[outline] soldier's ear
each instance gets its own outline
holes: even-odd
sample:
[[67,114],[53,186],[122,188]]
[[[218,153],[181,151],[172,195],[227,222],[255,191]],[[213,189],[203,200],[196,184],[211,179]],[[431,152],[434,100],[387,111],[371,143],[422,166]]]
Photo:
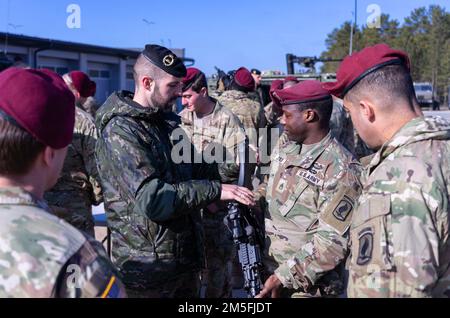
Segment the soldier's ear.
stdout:
[[316,112],[315,111],[311,109],[308,109],[303,112],[304,120],[304,121],[308,123],[318,120],[318,116]]
[[53,159],[55,155],[54,150],[50,147],[45,147],[42,153],[42,158],[44,162],[47,166],[50,166]]
[[359,103],[359,106],[361,114],[366,120],[372,123],[375,119],[375,109],[373,104],[369,101],[365,100],[361,100]]
[[152,85],[154,84],[154,80],[150,77],[146,76],[143,76],[141,80],[142,86],[147,90],[151,90]]
[[204,97],[206,97],[208,94],[208,89],[205,87],[203,87],[200,92],[200,94]]

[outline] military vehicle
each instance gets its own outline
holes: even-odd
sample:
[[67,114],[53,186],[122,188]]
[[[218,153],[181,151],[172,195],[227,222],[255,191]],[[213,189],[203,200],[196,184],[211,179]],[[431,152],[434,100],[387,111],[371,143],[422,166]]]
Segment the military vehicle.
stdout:
[[[301,57],[290,54],[286,54],[287,70],[287,75],[280,71],[262,71],[261,82],[261,89],[263,101],[263,104],[266,105],[271,102],[269,93],[272,82],[276,80],[283,80],[286,76],[296,77],[299,81],[310,80],[317,80],[324,82],[336,81],[336,74],[332,73],[324,73],[320,74],[316,72],[315,65],[320,62],[339,62],[343,60],[331,59],[322,59],[315,57]],[[230,81],[233,73],[229,72],[228,74],[216,67],[217,73],[208,79],[208,85],[211,92],[216,92],[220,94]],[[306,68],[306,71],[302,73],[295,73],[295,64],[298,64],[304,68]]]
[[416,82],[418,83],[414,83],[414,87],[416,95],[416,96],[421,107],[429,107],[433,109],[434,110],[439,108],[438,104],[434,97],[434,92],[432,84],[429,82]]

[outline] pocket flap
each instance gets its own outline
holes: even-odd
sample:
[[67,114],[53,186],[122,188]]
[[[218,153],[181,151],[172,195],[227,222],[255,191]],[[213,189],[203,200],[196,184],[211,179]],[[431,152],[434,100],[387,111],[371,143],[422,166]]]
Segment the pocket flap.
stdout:
[[371,193],[369,198],[364,201],[365,202],[360,202],[357,209],[353,219],[353,226],[357,227],[374,218],[380,216],[386,215],[390,213],[391,209],[391,199],[390,194],[380,193],[375,194]]
[[279,210],[282,216],[285,217],[291,210],[294,206],[300,196],[306,189],[309,185],[305,182],[300,182],[300,183],[299,187],[296,187],[296,188],[291,195],[290,193],[288,200],[281,206],[280,206]]

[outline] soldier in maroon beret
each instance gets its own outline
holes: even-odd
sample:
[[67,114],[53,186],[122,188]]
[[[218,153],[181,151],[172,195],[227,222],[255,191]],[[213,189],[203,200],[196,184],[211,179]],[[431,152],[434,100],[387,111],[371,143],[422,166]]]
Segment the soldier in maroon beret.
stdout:
[[353,297],[450,297],[450,249],[449,226],[450,198],[449,194],[450,174],[449,162],[450,154],[450,123],[439,117],[423,117],[416,97],[410,72],[411,64],[408,55],[385,44],[379,44],[364,49],[346,58],[337,71],[337,82],[324,85],[330,92],[344,100],[344,104],[360,136],[369,147],[377,151],[374,156],[366,160],[366,171],[364,175],[364,189],[357,205],[351,227],[351,257],[349,271],[348,296]]
[[0,73],[0,227],[3,248],[0,249],[0,260],[8,260],[8,267],[0,266],[0,298],[11,297],[25,298],[74,297],[125,297],[124,289],[117,276],[102,247],[94,240],[53,215],[43,198],[44,192],[55,184],[59,176],[69,144],[72,140],[75,116],[74,97],[60,76],[50,71],[12,68]]
[[332,96],[326,91],[318,81],[306,81],[285,89],[276,89],[276,85],[283,85],[282,81],[272,86],[271,95],[274,103],[282,108],[283,114],[281,121],[290,140],[273,153],[269,180],[266,187],[261,187],[258,192],[265,201],[261,206],[266,217],[265,228],[269,243],[264,261],[269,276],[259,297],[305,297],[338,296],[344,292],[344,276],[342,270],[348,250],[348,231],[354,206],[360,190],[359,176],[361,167],[356,160],[331,134],[329,125],[333,104]]
[[[222,173],[230,182],[235,182],[239,176],[239,166],[237,160],[238,145],[245,142],[245,133],[239,118],[216,100],[209,96],[206,77],[204,73],[195,68],[187,68],[187,76],[183,78],[182,104],[186,107],[180,114],[182,122],[181,126],[198,153],[201,153],[203,158],[209,157],[206,161],[222,163],[222,159],[209,155],[221,153],[229,159],[220,165]],[[202,218],[205,238],[204,243],[207,269],[201,279],[208,281],[205,293],[205,298],[228,298],[232,296],[231,276],[228,269],[232,261],[236,256],[233,242],[229,237],[229,231],[223,221],[228,212],[226,204],[221,202],[215,202],[202,210]]]
[[79,71],[74,71],[64,75],[63,78],[75,96],[76,100],[76,105],[80,108],[85,111],[89,114],[95,119],[96,111],[98,110],[99,106],[97,102],[94,97],[96,93],[96,83],[90,79],[86,73]]

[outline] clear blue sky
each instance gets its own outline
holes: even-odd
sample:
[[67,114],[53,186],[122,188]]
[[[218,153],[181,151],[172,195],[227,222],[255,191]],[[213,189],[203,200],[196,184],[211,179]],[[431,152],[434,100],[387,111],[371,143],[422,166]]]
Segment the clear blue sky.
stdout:
[[[327,34],[347,20],[351,20],[355,0],[277,0],[227,0],[223,1],[201,0],[130,0],[126,1],[86,0],[8,0],[11,4],[9,16],[9,31],[13,33],[114,47],[142,47],[147,43],[154,43],[186,49],[186,55],[196,59],[196,65],[210,75],[215,65],[226,70],[233,69],[243,65],[249,68],[269,69],[286,71],[285,58],[286,53],[317,56],[325,49],[325,41]],[[380,5],[381,11],[402,22],[414,8],[436,4],[450,9],[450,0],[358,0],[358,24],[365,23],[369,15],[366,11],[368,5],[374,3]],[[81,8],[81,29],[70,29],[65,25],[69,13],[65,12],[70,3],[78,4]],[[7,0],[0,0],[0,31],[6,31],[7,23]],[[143,19],[155,23],[150,25],[144,24]]]

